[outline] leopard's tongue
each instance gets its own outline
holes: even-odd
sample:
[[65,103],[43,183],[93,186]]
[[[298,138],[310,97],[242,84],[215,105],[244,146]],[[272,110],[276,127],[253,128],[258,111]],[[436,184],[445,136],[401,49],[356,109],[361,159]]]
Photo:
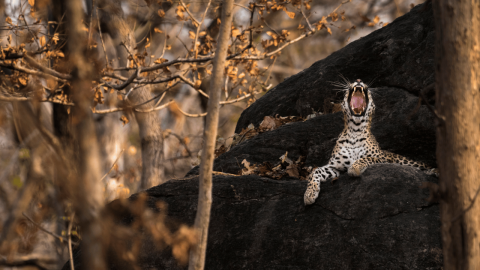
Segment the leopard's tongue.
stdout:
[[365,101],[362,94],[359,92],[355,92],[352,97],[351,100],[351,106],[355,109],[363,110],[364,106],[365,108],[364,103]]

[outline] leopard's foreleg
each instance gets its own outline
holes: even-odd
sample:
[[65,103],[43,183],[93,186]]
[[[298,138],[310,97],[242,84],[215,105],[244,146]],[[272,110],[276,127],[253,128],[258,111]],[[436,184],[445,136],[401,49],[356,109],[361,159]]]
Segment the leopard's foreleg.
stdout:
[[309,181],[307,189],[304,195],[304,201],[305,205],[313,204],[318,197],[320,190],[320,183],[339,176],[340,172],[331,165],[326,165],[326,166],[315,168],[309,176],[308,181]]
[[373,157],[365,157],[355,161],[348,169],[348,174],[351,176],[357,177],[361,175],[368,167],[374,164],[383,163],[387,163],[387,160],[383,158]]

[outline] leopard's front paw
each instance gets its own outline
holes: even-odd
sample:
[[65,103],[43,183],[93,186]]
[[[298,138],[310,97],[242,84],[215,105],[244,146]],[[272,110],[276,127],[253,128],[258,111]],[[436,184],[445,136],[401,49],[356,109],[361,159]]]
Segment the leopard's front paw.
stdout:
[[305,205],[309,205],[313,204],[318,197],[320,189],[316,190],[312,187],[308,187],[304,195],[304,201]]
[[437,168],[434,168],[430,169],[424,172],[428,175],[436,176],[437,178],[439,177],[439,173]]
[[348,174],[349,176],[358,177],[362,174],[362,172],[359,168],[352,166],[348,168]]

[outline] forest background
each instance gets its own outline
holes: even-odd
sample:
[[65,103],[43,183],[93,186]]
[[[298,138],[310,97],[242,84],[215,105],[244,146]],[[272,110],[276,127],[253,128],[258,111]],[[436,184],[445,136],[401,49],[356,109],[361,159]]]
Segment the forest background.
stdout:
[[[94,0],[80,1],[38,0],[1,0],[0,5],[0,47],[0,266],[32,266],[43,269],[56,269],[68,259],[72,249],[80,239],[110,245],[116,241],[106,237],[95,240],[95,226],[99,228],[111,226],[105,216],[99,224],[98,208],[115,199],[122,198],[171,179],[180,178],[200,160],[213,59],[217,46],[216,42],[221,23],[221,1]],[[352,1],[240,1],[234,3],[232,24],[222,85],[216,155],[226,151],[239,136],[233,132],[242,111],[274,86],[349,43],[389,23],[423,1],[394,0]],[[189,227],[173,232],[160,225],[165,215],[136,210],[142,225],[148,227],[160,245],[171,245],[180,263],[186,263],[189,247],[196,242]],[[135,244],[119,251],[135,263]],[[136,233],[113,230],[112,235],[132,238]]]

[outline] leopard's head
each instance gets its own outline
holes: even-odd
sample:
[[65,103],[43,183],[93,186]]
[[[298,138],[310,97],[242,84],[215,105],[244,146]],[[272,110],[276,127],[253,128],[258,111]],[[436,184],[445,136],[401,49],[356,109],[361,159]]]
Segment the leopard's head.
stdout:
[[358,78],[355,82],[346,84],[347,88],[345,92],[344,100],[342,104],[342,108],[345,114],[349,117],[369,117],[372,115],[375,108],[369,88],[370,87]]

